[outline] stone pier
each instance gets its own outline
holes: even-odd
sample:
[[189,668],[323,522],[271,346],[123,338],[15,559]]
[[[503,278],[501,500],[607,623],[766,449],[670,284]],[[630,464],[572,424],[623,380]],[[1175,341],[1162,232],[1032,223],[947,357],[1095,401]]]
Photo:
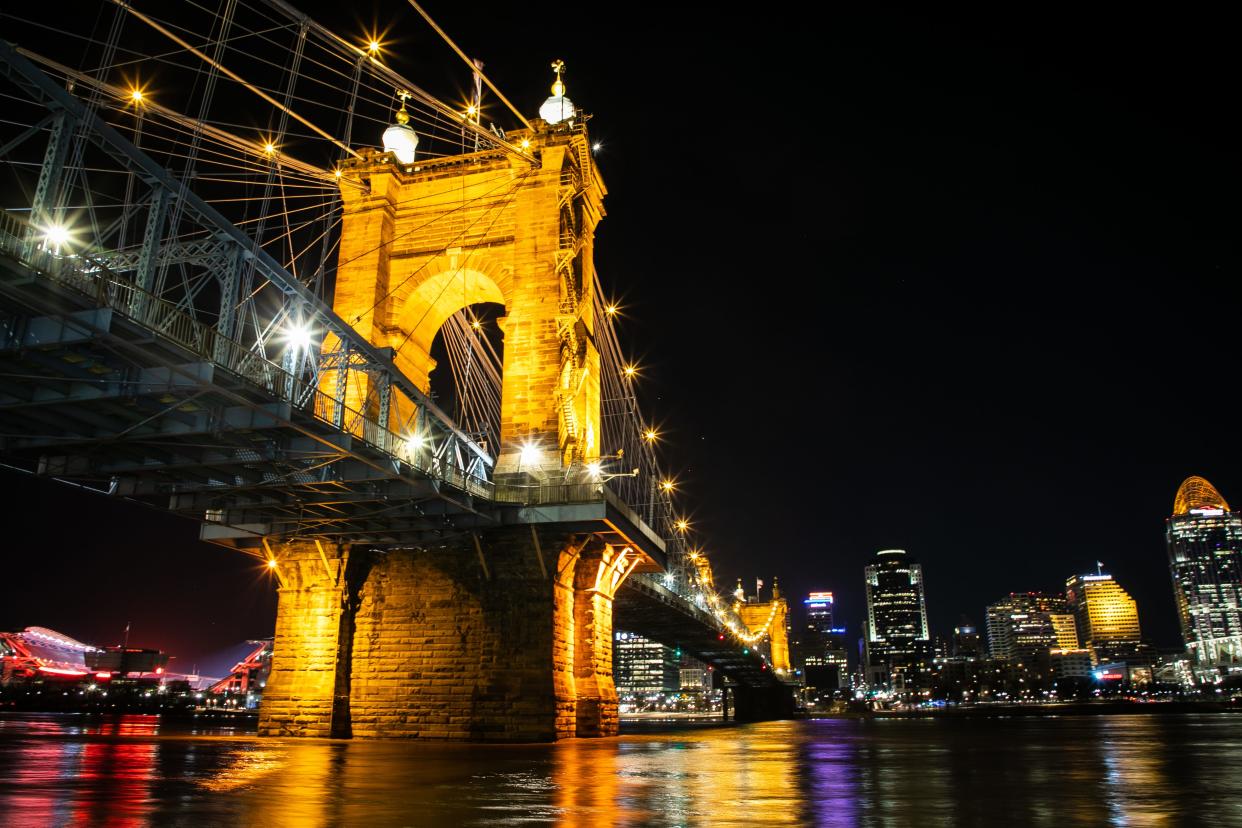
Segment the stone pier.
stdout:
[[617,733],[617,697],[612,678],[612,604],[615,590],[640,561],[631,549],[608,544],[593,535],[526,525],[466,536],[442,547],[383,551],[333,548],[312,542],[272,545],[281,582],[272,667],[260,713],[259,734],[285,736],[392,737],[449,740],[531,742],[582,736],[605,736]]

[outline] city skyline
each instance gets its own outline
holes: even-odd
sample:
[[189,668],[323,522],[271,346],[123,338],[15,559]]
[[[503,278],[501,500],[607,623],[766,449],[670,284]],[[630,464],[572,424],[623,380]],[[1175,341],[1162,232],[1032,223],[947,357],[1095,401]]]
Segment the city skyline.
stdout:
[[[1163,647],[1180,641],[1161,525],[1180,480],[1200,474],[1225,491],[1242,491],[1239,457],[1220,407],[1197,412],[1197,428],[1186,428],[1186,403],[1161,390],[1162,378],[1180,376],[1189,340],[1205,353],[1232,354],[1230,302],[1214,301],[1220,275],[1235,266],[1232,147],[1218,102],[1228,94],[1225,51],[1201,47],[1202,26],[1137,13],[1122,21],[1088,10],[1071,32],[1049,16],[1012,27],[1002,19],[840,8],[763,20],[754,33],[694,10],[670,9],[656,28],[600,10],[544,28],[526,25],[539,8],[496,8],[493,25],[479,27],[465,8],[428,9],[523,111],[533,115],[548,93],[551,60],[564,58],[569,95],[588,112],[609,193],[596,247],[605,285],[616,291],[625,343],[641,367],[639,388],[695,532],[708,548],[721,585],[779,575],[791,595],[833,588],[840,624],[859,630],[866,606],[856,574],[877,549],[905,547],[927,566],[930,626],[944,635],[963,613],[980,625],[987,602],[1014,590],[1056,590],[1065,575],[1103,561],[1142,606],[1146,631]],[[97,584],[127,560],[143,583],[117,583],[102,602],[90,585],[58,585],[56,604],[23,594],[7,609],[14,624],[45,624],[79,634],[119,635],[127,620],[186,651],[254,637],[275,613],[270,579],[234,553],[196,544],[194,528],[148,512],[95,504],[5,474],[19,544],[51,553],[19,564],[14,574],[39,584],[70,570]],[[388,60],[448,98],[467,87],[467,76],[406,4],[378,3],[363,11],[307,2],[304,9],[344,35],[385,31]],[[746,395],[794,400],[781,432],[809,448],[810,470],[796,485],[769,485],[772,470],[746,452],[748,439],[773,435],[738,419],[733,401],[739,385]],[[788,112],[784,84],[816,78],[808,114],[828,122],[822,131]],[[717,112],[777,121],[779,128],[730,131]],[[51,498],[75,520],[39,523],[37,494]],[[1139,45],[1155,38],[1171,47],[1169,58],[1153,64]],[[691,114],[668,117],[667,86]],[[687,165],[674,176],[657,160],[672,152]],[[487,116],[504,124],[504,108],[487,96]],[[754,41],[763,47],[739,60],[735,44]],[[615,36],[600,41],[590,33],[602,24]],[[357,141],[378,146],[380,130]],[[178,630],[165,620],[186,614]]]

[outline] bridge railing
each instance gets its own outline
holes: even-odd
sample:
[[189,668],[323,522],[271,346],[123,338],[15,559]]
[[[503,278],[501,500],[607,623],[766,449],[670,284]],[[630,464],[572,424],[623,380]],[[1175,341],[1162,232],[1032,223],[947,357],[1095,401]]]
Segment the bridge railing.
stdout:
[[416,450],[397,434],[321,390],[314,384],[291,374],[278,365],[184,313],[177,306],[137,287],[109,270],[102,256],[86,253],[70,256],[61,255],[34,240],[34,229],[25,219],[8,212],[0,212],[0,250],[17,260],[29,270],[77,292],[101,307],[106,307],[213,364],[326,423],[337,424],[377,450],[393,455],[418,471],[471,494],[490,499],[495,495],[492,483],[483,477],[464,473],[449,455],[454,448],[448,441],[430,439]]
[[[395,411],[417,410],[420,439],[434,443],[425,455],[414,452],[413,464],[437,479],[474,493],[483,493],[493,457],[452,422],[421,389],[394,365],[391,354],[366,339],[264,247],[194,189],[205,185],[192,174],[183,179],[100,116],[102,110],[78,96],[83,87],[55,80],[12,45],[0,38],[0,79],[13,86],[9,98],[26,106],[23,116],[44,120],[14,140],[1,140],[0,157],[16,146],[33,151],[33,136],[45,133],[48,139],[37,182],[27,203],[32,219],[25,225],[11,212],[6,219],[6,249],[33,269],[74,287],[233,373],[266,388],[284,401],[322,414],[338,403],[321,400],[317,387],[329,357],[312,339],[336,340],[353,361],[348,372],[368,375],[368,393],[379,400],[377,421],[338,409],[328,421],[340,428],[346,418],[358,427],[351,433],[399,459],[407,459],[406,437],[393,434]],[[67,234],[66,208],[77,200],[91,204],[90,241],[65,244],[66,256],[47,237]],[[126,193],[124,208],[94,199],[84,177],[87,166],[95,186],[104,175],[107,186]],[[120,228],[146,214],[146,226],[140,248],[128,247]],[[268,358],[281,350],[280,366]]]

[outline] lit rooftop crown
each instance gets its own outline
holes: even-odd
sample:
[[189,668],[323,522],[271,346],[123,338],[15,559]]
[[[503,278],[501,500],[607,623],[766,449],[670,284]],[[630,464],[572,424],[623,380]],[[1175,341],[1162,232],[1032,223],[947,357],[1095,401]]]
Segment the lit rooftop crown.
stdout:
[[556,79],[551,89],[553,95],[544,101],[539,110],[539,117],[549,124],[557,124],[563,121],[570,121],[575,117],[576,111],[573,103],[565,94],[565,85],[561,77],[565,67],[564,62],[558,59],[551,64],[556,74]]
[[413,128],[408,125],[409,117],[405,107],[405,102],[411,95],[407,92],[402,91],[398,93],[401,101],[401,106],[395,116],[396,123],[388,127],[383,134],[383,144],[385,152],[392,153],[401,164],[410,164],[414,161],[418,138]]
[[1230,511],[1228,504],[1220,494],[1206,479],[1196,476],[1190,476],[1182,483],[1176,494],[1174,508],[1174,515],[1180,515],[1189,514],[1192,510],[1203,509]]

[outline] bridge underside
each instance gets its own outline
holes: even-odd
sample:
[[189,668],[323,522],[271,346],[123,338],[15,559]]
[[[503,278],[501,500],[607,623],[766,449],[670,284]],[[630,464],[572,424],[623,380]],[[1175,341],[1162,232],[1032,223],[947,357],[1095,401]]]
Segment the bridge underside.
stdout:
[[35,473],[78,483],[204,522],[202,539],[234,546],[258,547],[262,539],[312,535],[330,542],[375,545],[434,544],[465,533],[527,523],[559,523],[637,547],[655,568],[664,565],[663,545],[631,511],[599,487],[554,487],[549,491],[507,491],[499,494],[512,503],[480,497],[469,480],[457,485],[433,478],[373,443],[316,415],[313,397],[303,406],[279,400],[260,381],[225,370],[202,351],[180,343],[174,333],[155,332],[121,310],[0,254],[0,435],[0,448],[8,462]]

